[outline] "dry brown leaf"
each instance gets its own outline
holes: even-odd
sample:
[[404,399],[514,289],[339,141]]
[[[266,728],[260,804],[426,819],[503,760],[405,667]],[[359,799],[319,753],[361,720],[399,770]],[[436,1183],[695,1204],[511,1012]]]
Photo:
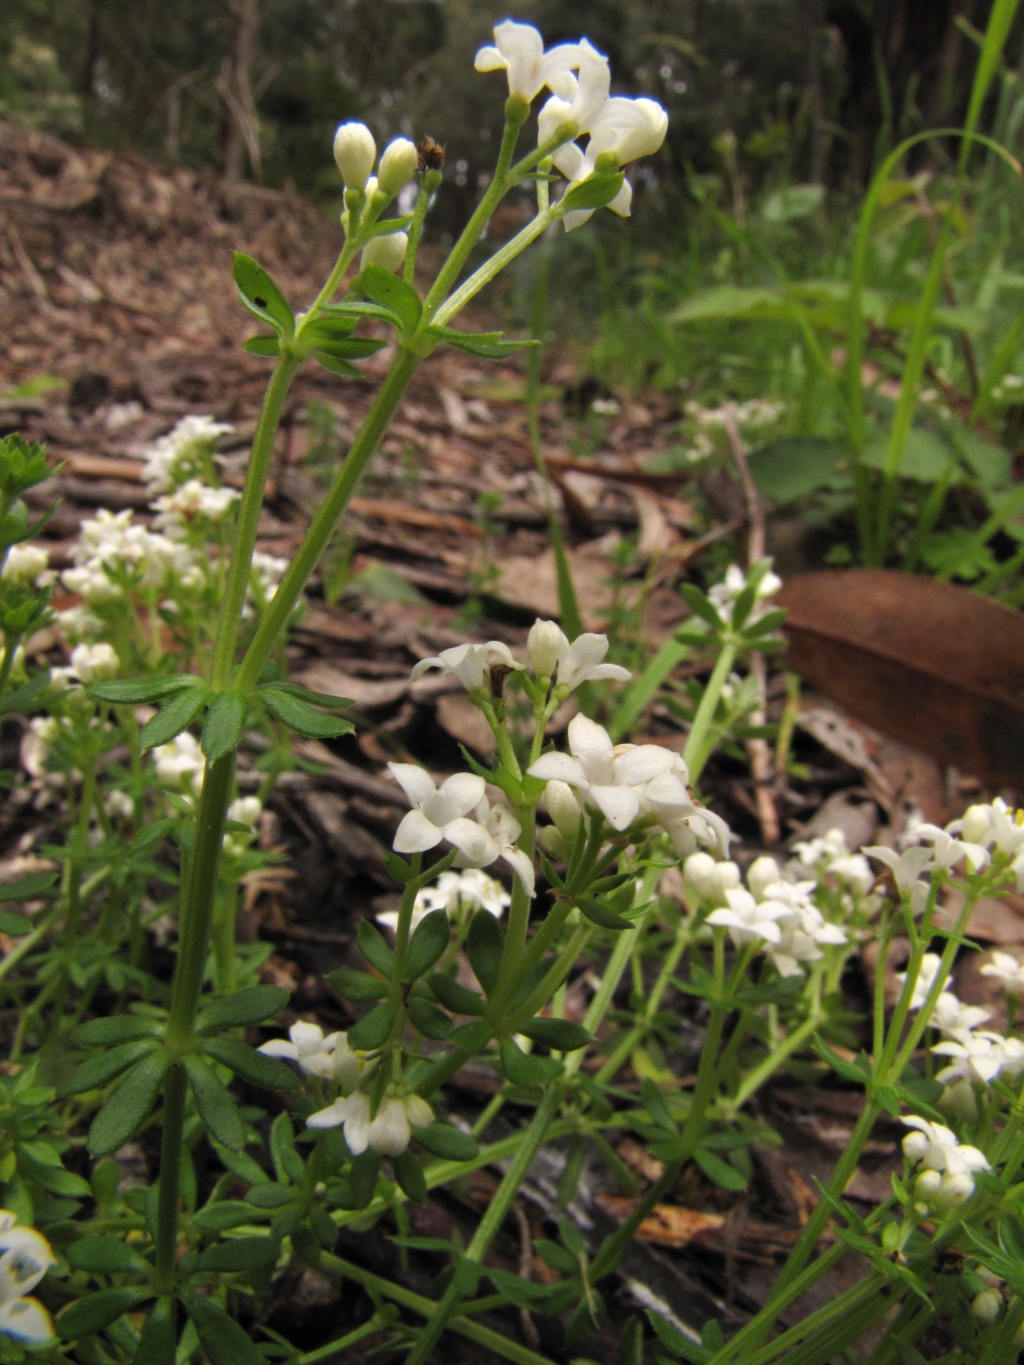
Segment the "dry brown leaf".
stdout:
[[640,1143],[631,1138],[624,1138],[616,1148],[618,1154],[631,1169],[651,1183],[656,1182],[664,1174],[665,1164],[651,1157]]
[[297,681],[309,689],[341,698],[347,698],[357,704],[370,708],[387,706],[400,698],[407,692],[409,685],[407,678],[379,680],[370,680],[346,673],[324,661],[317,661],[297,677]]
[[852,713],[896,739],[931,755],[940,762],[993,782],[1024,780],[1024,695],[1021,684],[1021,660],[1024,655],[1024,615],[960,586],[886,570],[827,570],[789,578],[777,598],[789,614],[784,628],[789,640],[788,665]]
[[[544,618],[557,618],[560,613],[553,551],[549,549],[539,556],[514,556],[498,561],[499,574],[496,595],[514,605],[529,609]],[[612,567],[606,559],[591,557],[577,551],[569,553],[569,562],[583,620],[587,629],[598,630],[603,628],[604,618],[601,613],[609,611],[612,601],[612,589],[608,582]]]
[[[659,1204],[640,1225],[636,1235],[641,1240],[677,1249],[682,1248],[700,1234],[722,1228],[727,1220],[721,1215],[704,1213],[673,1205]],[[636,1201],[626,1197],[598,1194],[594,1197],[602,1210],[617,1221],[624,1222],[636,1206]]]
[[488,757],[494,752],[496,745],[494,735],[481,711],[472,703],[465,692],[459,691],[440,696],[437,700],[436,711],[438,722],[454,738],[481,756]]

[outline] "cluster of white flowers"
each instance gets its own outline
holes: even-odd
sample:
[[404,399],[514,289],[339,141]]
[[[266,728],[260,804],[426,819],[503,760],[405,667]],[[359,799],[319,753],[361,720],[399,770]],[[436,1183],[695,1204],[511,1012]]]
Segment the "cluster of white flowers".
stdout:
[[920,1166],[921,1171],[914,1183],[915,1210],[923,1215],[932,1212],[944,1214],[966,1201],[975,1190],[974,1172],[991,1169],[988,1160],[978,1148],[958,1143],[954,1133],[943,1125],[914,1116],[907,1116],[901,1121],[913,1130],[903,1139],[903,1150],[907,1161]]
[[[611,75],[608,60],[585,39],[575,43],[564,43],[545,51],[540,33],[531,25],[508,20],[494,27],[494,44],[480,48],[475,59],[476,70],[485,72],[503,70],[507,74],[510,97],[529,105],[545,86],[553,93],[538,114],[538,146],[545,144],[561,129],[571,127],[572,139],[588,135],[586,149],[571,139],[555,150],[553,162],[572,187],[595,174],[614,173],[632,161],[655,153],[662,146],[667,130],[668,114],[656,101],[645,98],[610,97]],[[630,215],[632,190],[627,180],[608,207],[621,216]],[[562,219],[567,232],[588,220],[594,210],[570,210]]]
[[822,960],[822,947],[847,944],[847,934],[841,926],[828,922],[812,899],[817,884],[815,880],[786,881],[776,861],[767,855],[754,860],[747,872],[747,888],[742,887],[739,868],[733,863],[717,863],[705,853],[694,853],[684,862],[684,882],[696,900],[719,906],[708,915],[706,924],[726,929],[735,947],[753,944],[765,952],[781,976],[801,975],[804,964]]
[[[531,628],[526,642],[535,677],[553,682],[567,696],[584,682],[606,680],[628,681],[633,675],[620,665],[603,662],[610,646],[606,635],[586,632],[570,642],[557,623],[538,619]],[[500,641],[494,640],[483,643],[466,643],[446,649],[417,663],[411,673],[411,680],[415,681],[428,669],[436,667],[457,678],[467,691],[490,690],[492,667],[496,665],[505,670],[522,671],[526,665],[515,659],[507,645]]]
[[196,795],[205,767],[205,760],[199,743],[189,731],[185,730],[166,745],[156,747],[153,751],[156,774],[159,780],[166,785],[184,793],[188,798]]
[[187,528],[202,519],[212,522],[220,522],[232,509],[241,496],[235,489],[227,487],[213,487],[194,477],[171,493],[156,498],[150,506],[158,513],[153,525],[166,530],[171,539],[178,540],[184,539]]
[[[930,875],[936,869],[950,870],[965,859],[970,872],[980,871],[990,860],[988,849],[981,843],[960,840],[952,837],[962,830],[967,820],[965,815],[964,820],[952,822],[945,830],[928,822],[914,825],[912,837],[919,842],[910,845],[901,852],[882,846],[868,846],[863,849],[864,853],[890,867],[898,889],[911,892],[911,904],[915,915],[923,912],[927,898],[927,884],[920,881],[922,874]],[[992,809],[987,807],[971,807],[971,812]]]
[[210,416],[186,416],[177,423],[171,432],[157,440],[147,451],[142,477],[150,493],[163,493],[182,483],[201,470],[210,457],[218,438],[235,430],[231,425],[217,422]]
[[[71,553],[75,567],[65,570],[61,577],[64,586],[82,597],[88,606],[98,606],[124,598],[126,588],[139,587],[168,592],[174,585],[193,590],[206,582],[197,556],[186,544],[134,523],[131,509],[116,513],[101,508],[95,518],[84,521]],[[79,636],[87,634],[82,614],[59,613],[58,619],[62,629]]]
[[345,1098],[336,1099],[329,1107],[309,1115],[306,1125],[315,1129],[331,1128],[343,1125],[345,1141],[351,1153],[357,1157],[369,1147],[380,1155],[397,1156],[407,1149],[414,1129],[424,1129],[432,1123],[434,1116],[428,1103],[412,1092],[390,1095],[384,1098],[375,1115],[371,1117],[370,1097],[358,1089]]
[[[410,923],[410,932],[414,931],[426,915],[439,909],[445,910],[451,918],[483,909],[500,919],[512,899],[502,884],[479,869],[470,867],[459,872],[449,871],[442,873],[433,885],[422,888],[416,895]],[[384,911],[376,915],[377,922],[393,931],[397,929],[398,911]]]
[[[246,826],[250,832],[255,833],[264,806],[257,796],[244,796],[235,799],[229,806],[227,816],[229,820]],[[251,839],[239,831],[230,831],[224,835],[223,846],[226,852],[238,856],[245,852]]]
[[741,428],[753,428],[769,426],[778,421],[785,411],[785,403],[761,399],[752,399],[746,402],[708,409],[693,399],[686,403],[685,411],[690,420],[705,431],[725,429],[730,411],[737,426]]
[[793,847],[796,861],[800,868],[814,871],[819,881],[830,876],[840,885],[866,895],[874,885],[875,877],[864,853],[850,853],[844,833],[839,828],[833,828],[824,835],[805,841],[797,842]]
[[[747,576],[738,565],[732,564],[727,569],[723,580],[709,589],[708,598],[726,621],[730,618],[734,604],[748,586]],[[782,579],[770,570],[762,575],[757,585],[755,603],[747,619],[747,624],[751,624],[766,614],[771,607],[767,600],[782,588]]]
[[289,565],[289,560],[259,551],[253,553],[249,585],[245,604],[243,608],[243,618],[250,619],[255,613],[255,603],[259,600],[267,604],[275,595],[282,578]]
[[49,569],[49,551],[42,547],[27,543],[11,545],[7,553],[0,576],[5,582],[26,585],[33,585],[40,588],[49,586],[55,576]]
[[[659,745],[614,744],[606,730],[583,715],[576,715],[568,726],[569,755],[555,752],[543,755],[528,769],[530,776],[561,783],[575,791],[587,806],[600,811],[613,828],[623,832],[638,818],[648,816],[669,835],[679,855],[692,853],[700,843],[727,853],[731,832],[723,819],[696,801],[690,788],[688,768],[680,755]],[[554,798],[556,803],[564,800],[564,794]],[[551,811],[557,827],[560,819]]]

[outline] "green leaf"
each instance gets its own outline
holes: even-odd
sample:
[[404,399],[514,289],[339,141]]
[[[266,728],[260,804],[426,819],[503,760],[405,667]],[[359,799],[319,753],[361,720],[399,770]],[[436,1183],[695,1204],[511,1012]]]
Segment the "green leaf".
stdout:
[[124,1287],[93,1292],[71,1304],[57,1319],[55,1325],[59,1336],[65,1340],[73,1340],[99,1332],[125,1314],[155,1296],[155,1291],[148,1287]]
[[362,373],[358,368],[347,361],[333,357],[323,352],[317,351],[312,354],[317,361],[332,373],[341,376],[351,378],[363,378]]
[[352,300],[326,306],[323,310],[324,314],[330,316],[334,315],[343,316],[353,319],[352,326],[362,316],[387,322],[397,328],[401,328],[401,317],[393,310],[367,300]]
[[197,1056],[189,1056],[184,1063],[199,1115],[207,1130],[214,1139],[230,1150],[238,1152],[243,1150],[245,1139],[245,1127],[233,1098],[209,1066]]
[[369,974],[343,968],[327,974],[326,979],[332,986],[342,1000],[358,1003],[364,1003],[380,999],[388,993],[388,984]]
[[133,1365],[175,1365],[176,1359],[177,1335],[175,1319],[175,1299],[160,1299],[154,1304],[145,1320],[133,1360]]
[[66,1252],[68,1262],[73,1268],[96,1273],[139,1272],[148,1274],[152,1268],[139,1252],[125,1242],[113,1237],[93,1235],[87,1235],[69,1245]]
[[708,597],[698,588],[694,585],[689,583],[683,583],[679,590],[681,595],[693,614],[702,619],[716,631],[723,631],[724,623],[720,615]]
[[91,1187],[84,1178],[59,1167],[43,1166],[27,1161],[22,1157],[19,1161],[19,1166],[28,1166],[23,1172],[49,1193],[62,1198],[79,1199],[91,1197]]
[[286,693],[310,704],[329,711],[343,709],[355,704],[352,699],[313,690],[292,682],[269,681],[264,683],[256,691],[261,691],[267,688]]
[[389,219],[380,220],[363,231],[369,237],[390,235],[406,229],[412,221],[414,215],[410,213]]
[[389,1001],[377,1005],[358,1021],[348,1032],[348,1044],[352,1050],[367,1051],[381,1047],[387,1040],[391,1032],[397,1013],[397,1006]]
[[408,334],[414,332],[418,326],[422,315],[422,302],[413,288],[395,275],[376,265],[370,265],[361,273],[362,289],[370,300],[396,313],[401,319],[403,331]]
[[285,1008],[291,998],[289,992],[281,987],[269,985],[260,985],[250,987],[224,998],[206,1002],[200,1010],[196,1023],[197,1032],[205,1033],[224,1027],[242,1027],[263,1022],[271,1018]]
[[111,1097],[93,1119],[88,1136],[88,1150],[92,1156],[104,1156],[121,1148],[149,1116],[160,1089],[170,1060],[167,1053],[161,1048],[149,1053],[128,1072]]
[[447,912],[441,908],[427,914],[418,925],[408,945],[403,980],[407,982],[414,981],[425,974],[441,957],[449,945],[451,929]]
[[623,918],[613,912],[593,898],[585,897],[577,897],[577,904],[581,912],[587,919],[603,928],[618,931],[634,927],[631,921]]
[[44,898],[51,898],[50,894],[57,881],[58,874],[54,872],[38,872],[11,882],[0,884],[0,902],[8,902]]
[[248,311],[274,328],[275,332],[290,337],[294,332],[294,315],[284,296],[269,274],[251,258],[235,251],[233,259],[233,273],[240,300]]
[[[898,476],[928,484],[937,482],[945,473],[951,461],[956,459],[955,453],[939,435],[922,428],[913,428],[908,434],[898,466]],[[868,443],[861,455],[862,462],[870,468],[885,469],[889,452],[887,439],[882,438]],[[959,472],[952,479],[955,484],[963,481]]]
[[466,941],[467,952],[474,972],[486,995],[490,996],[497,982],[504,948],[504,937],[497,918],[488,911],[481,909],[476,913],[471,921]]
[[412,878],[412,870],[409,864],[403,859],[389,850],[385,850],[383,861],[388,874],[402,885],[406,885]]
[[524,1025],[519,1031],[534,1041],[561,1052],[575,1051],[586,1046],[591,1040],[592,1035],[580,1024],[562,1019],[534,1018]]
[[450,978],[439,974],[435,974],[430,977],[428,984],[435,997],[450,1010],[460,1015],[482,1016],[485,1010],[485,1002],[479,994],[462,986]]
[[624,182],[624,173],[620,172],[607,175],[592,175],[569,189],[558,205],[566,211],[593,210],[607,206],[618,194]]
[[266,1365],[266,1358],[257,1349],[245,1331],[221,1308],[208,1298],[200,1299],[190,1294],[183,1297],[186,1310],[194,1326],[201,1345],[211,1365]]
[[427,1197],[427,1186],[423,1171],[415,1155],[410,1149],[406,1148],[403,1152],[392,1158],[392,1166],[395,1177],[400,1187],[410,1199],[419,1204],[425,1204]]
[[243,350],[247,353],[276,358],[280,355],[280,343],[277,334],[259,335],[248,339],[243,345]]
[[26,714],[42,708],[46,703],[45,694],[50,682],[50,670],[46,669],[34,675],[29,680],[0,699],[0,715],[15,714]]
[[74,1029],[71,1036],[76,1043],[85,1046],[112,1046],[148,1037],[156,1038],[162,1036],[162,1028],[156,1021],[139,1016],[115,1016],[90,1020]]
[[843,443],[820,437],[789,436],[762,446],[748,456],[750,472],[759,491],[780,506],[794,502],[824,488],[837,489],[848,487],[852,483],[851,453]]
[[491,1025],[483,1020],[473,1023],[467,1023],[456,1028],[450,1036],[450,1041],[459,1047],[473,1053],[480,1051],[484,1048],[492,1036],[493,1030]]
[[143,726],[139,736],[140,746],[143,751],[168,743],[191,724],[202,709],[210,695],[209,689],[204,686],[197,686],[180,692]]
[[464,333],[450,327],[435,325],[426,328],[424,334],[441,343],[445,343],[481,358],[496,360],[509,358],[521,349],[541,345],[537,339],[531,338],[520,340],[505,340],[500,332],[484,333]]
[[474,1159],[479,1151],[479,1144],[475,1138],[446,1123],[436,1120],[426,1128],[414,1132],[414,1140],[432,1155],[445,1160],[465,1161]]
[[19,937],[30,933],[33,927],[32,920],[9,911],[0,911],[0,932],[12,937]]
[[252,1188],[246,1198],[255,1207],[263,1210],[280,1208],[294,1200],[296,1196],[294,1190],[290,1187],[274,1184],[268,1184]]
[[357,945],[362,956],[375,968],[390,979],[394,968],[393,954],[385,939],[369,919],[362,919],[357,932]]
[[850,1062],[842,1058],[819,1036],[815,1038],[812,1046],[818,1056],[843,1078],[864,1085],[870,1079],[870,1067],[864,1068],[854,1062]]
[[77,1066],[70,1076],[57,1087],[57,1098],[64,1098],[102,1087],[126,1071],[159,1046],[158,1038],[144,1037],[114,1047],[93,1057]]
[[414,998],[409,1001],[408,1008],[409,1017],[414,1026],[425,1036],[433,1040],[442,1041],[450,1037],[455,1028],[449,1015],[421,998]]
[[824,186],[816,184],[803,185],[789,185],[779,189],[768,195],[761,208],[762,217],[770,223],[783,224],[808,216],[816,211],[824,200]]
[[381,1155],[369,1146],[365,1151],[355,1158],[351,1167],[351,1185],[356,1208],[365,1208],[374,1197],[377,1180],[381,1166]]
[[668,1107],[664,1096],[657,1085],[648,1076],[641,1081],[641,1097],[646,1111],[655,1125],[674,1135],[677,1131],[677,1126]]
[[211,762],[226,755],[237,746],[243,734],[248,707],[248,696],[238,691],[225,691],[217,694],[211,703],[202,729],[201,746],[206,758]]
[[272,1238],[265,1236],[255,1236],[222,1241],[201,1252],[198,1261],[198,1268],[202,1271],[239,1272],[252,1270],[275,1264],[280,1254],[280,1245]]
[[92,699],[114,704],[138,705],[163,700],[181,691],[202,685],[202,679],[192,674],[173,674],[127,680],[98,682],[91,685],[85,690]]
[[561,1068],[550,1059],[542,1059],[523,1052],[511,1038],[505,1038],[500,1041],[499,1049],[502,1068],[509,1081],[516,1085],[529,1086],[544,1086],[552,1079],[552,1068],[557,1075]]
[[202,1052],[228,1068],[247,1082],[270,1090],[291,1091],[300,1089],[300,1081],[292,1071],[283,1061],[261,1053],[237,1039],[204,1039]]
[[566,1274],[573,1275],[579,1271],[579,1264],[577,1259],[564,1247],[548,1239],[534,1239],[533,1245],[536,1252],[544,1262],[552,1268]]
[[[314,738],[333,738],[354,732],[354,724],[345,718],[328,715],[278,686],[272,684],[258,689],[257,695],[272,715],[288,727],[304,736]],[[339,704],[350,704],[341,699],[335,699]]]
[[689,1362],[693,1365],[704,1365],[710,1358],[712,1351],[685,1336],[662,1316],[653,1310],[647,1310],[647,1317],[662,1345],[674,1355]]
[[[196,1213],[192,1224],[204,1232],[219,1232],[252,1222],[257,1213],[253,1204],[238,1200],[222,1200],[205,1206]],[[273,1186],[256,1187],[262,1189],[278,1188]]]
[[736,1168],[705,1148],[698,1148],[694,1153],[694,1161],[704,1175],[716,1185],[727,1190],[737,1191],[746,1189],[748,1182]]

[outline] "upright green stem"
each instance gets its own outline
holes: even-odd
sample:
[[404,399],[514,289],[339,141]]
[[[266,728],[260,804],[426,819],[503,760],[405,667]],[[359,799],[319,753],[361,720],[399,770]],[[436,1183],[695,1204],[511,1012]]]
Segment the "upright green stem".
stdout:
[[[522,1141],[511,1164],[480,1222],[465,1254],[465,1259],[479,1265],[491,1242],[501,1226],[538,1151],[546,1139],[548,1128],[558,1110],[563,1094],[563,1086],[557,1082],[549,1087],[531,1122],[522,1137]],[[406,1360],[406,1365],[423,1365],[464,1295],[453,1282],[435,1309]]]
[[419,363],[419,356],[403,347],[399,353],[339,471],[313,519],[305,537],[267,608],[238,672],[237,685],[241,691],[251,690],[257,682],[264,663],[270,656],[280,632],[284,628],[356,487],[391,420]]
[[284,401],[300,361],[291,355],[282,355],[276,365],[267,388],[249,460],[236,528],[229,572],[223,600],[214,653],[212,684],[218,691],[229,685],[234,664],[240,622],[249,582],[265,488]]
[[177,1251],[178,1212],[187,1079],[184,1066],[179,1060],[169,1068],[164,1086],[159,1186],[158,1221],[156,1243],[156,1282],[160,1293],[166,1295],[174,1293]]
[[737,646],[731,642],[723,645],[717,661],[695,715],[682,756],[688,767],[691,782],[695,784],[710,754],[708,735],[723,687],[728,678],[737,654]]

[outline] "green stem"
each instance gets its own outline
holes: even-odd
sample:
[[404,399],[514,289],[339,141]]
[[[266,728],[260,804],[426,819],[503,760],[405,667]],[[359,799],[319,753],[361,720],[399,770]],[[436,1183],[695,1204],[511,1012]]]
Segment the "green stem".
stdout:
[[[330,1253],[323,1252],[319,1264],[324,1268],[378,1293],[424,1317],[430,1318],[439,1307],[438,1303],[372,1273],[361,1266],[344,1260]],[[553,1365],[548,1359],[524,1347],[506,1337],[467,1318],[456,1316],[449,1322],[450,1329],[480,1346],[520,1365]]]
[[731,642],[724,644],[706,687],[692,724],[682,756],[688,767],[691,784],[695,784],[710,754],[708,736],[723,687],[728,678],[737,654],[737,645]]
[[156,1281],[160,1294],[172,1294],[175,1286],[179,1196],[187,1082],[184,1065],[177,1061],[169,1069],[165,1083],[162,1116],[162,1131],[159,1181],[158,1223],[156,1241]]
[[572,968],[595,927],[588,921],[583,920],[573,932],[566,945],[557,956],[554,963],[539,983],[523,1003],[517,1007],[507,1021],[505,1026],[508,1032],[516,1032],[536,1014],[550,998]]
[[[561,1102],[564,1087],[555,1082],[547,1091],[530,1124],[523,1135],[515,1156],[480,1222],[465,1254],[465,1259],[479,1265],[493,1238],[500,1228],[538,1151],[546,1139],[549,1126]],[[423,1365],[463,1296],[462,1291],[453,1282],[435,1308],[406,1360],[406,1365]]]
[[404,347],[399,353],[343,463],[265,613],[239,669],[236,686],[245,693],[253,688],[322,553],[326,548],[338,520],[347,506],[356,486],[390,422],[421,358]]
[[313,319],[325,305],[330,302],[352,262],[365,243],[357,231],[346,243],[327,280],[297,329],[300,335],[305,324]]
[[4,634],[4,652],[2,662],[0,662],[0,697],[6,690],[15,655],[21,638],[21,634]]
[[298,1357],[294,1365],[317,1365],[321,1362],[341,1353],[373,1334],[384,1329],[387,1325],[376,1315],[366,1323],[340,1339]]
[[434,319],[435,325],[443,325],[459,311],[549,227],[553,222],[558,221],[561,216],[556,206],[538,213],[531,222],[496,252],[466,280],[463,284],[438,310]]
[[421,176],[412,220],[409,226],[406,254],[403,270],[403,280],[414,287],[416,263],[420,238],[432,192],[427,188],[425,176]]
[[240,621],[250,580],[252,559],[275,440],[285,398],[300,361],[294,356],[285,354],[278,360],[267,388],[247,468],[245,483],[237,520],[228,578],[223,599],[217,635],[211,681],[214,688],[221,690],[228,686],[234,665]]

